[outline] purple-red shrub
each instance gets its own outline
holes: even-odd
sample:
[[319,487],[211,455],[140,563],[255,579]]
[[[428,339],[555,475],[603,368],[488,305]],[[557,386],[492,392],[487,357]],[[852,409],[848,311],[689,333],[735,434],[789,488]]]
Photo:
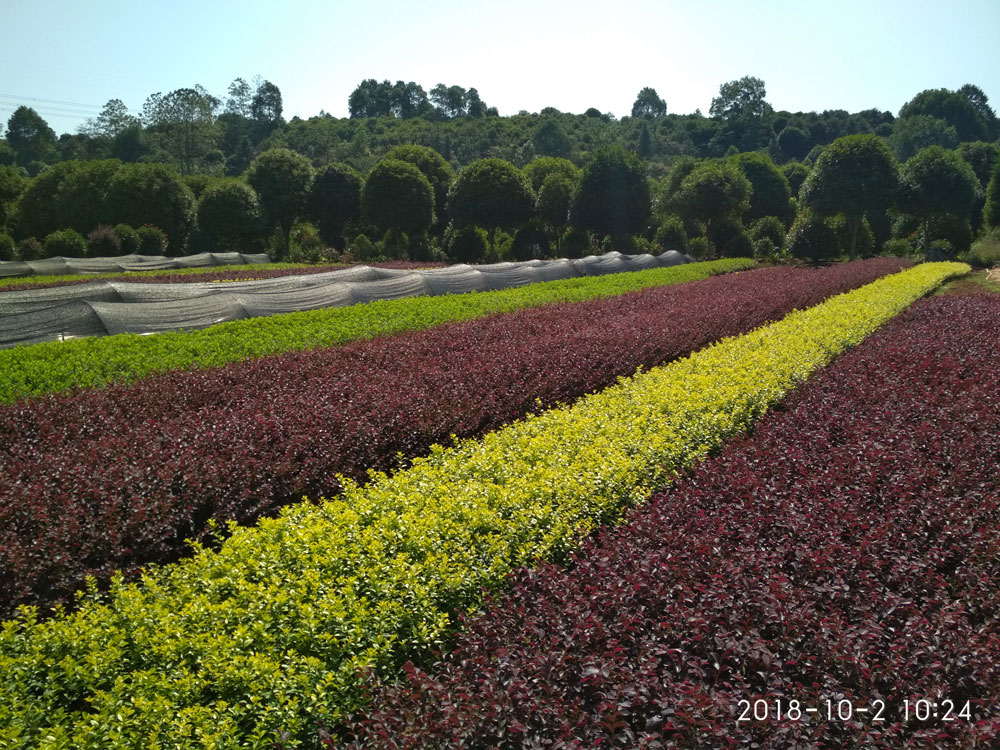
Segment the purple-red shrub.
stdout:
[[[795,392],[753,432],[697,467],[633,513],[628,526],[600,533],[563,570],[549,564],[515,574],[511,591],[468,622],[457,648],[427,673],[408,665],[402,685],[377,689],[371,715],[350,725],[357,748],[845,748],[1000,748],[1000,348],[1000,296],[974,295],[925,299]],[[951,722],[929,713],[925,721],[904,713],[906,701],[952,701]],[[787,719],[791,700],[820,712]],[[759,700],[760,720],[738,721]],[[884,722],[856,709],[879,709]],[[778,700],[787,718],[777,720]]]
[[900,261],[877,259],[823,269],[771,268],[574,304],[553,305],[323,350],[295,353],[240,363],[214,370],[175,372],[131,384],[0,408],[0,498],[0,612],[9,614],[15,604],[66,602],[89,574],[105,582],[116,568],[131,571],[145,563],[171,561],[186,550],[185,538],[206,539],[208,519],[250,522],[288,502],[338,491],[335,473],[363,480],[368,469],[387,470],[453,435],[474,436],[534,411],[613,384],[617,377],[682,356],[723,336],[738,334],[900,268]]

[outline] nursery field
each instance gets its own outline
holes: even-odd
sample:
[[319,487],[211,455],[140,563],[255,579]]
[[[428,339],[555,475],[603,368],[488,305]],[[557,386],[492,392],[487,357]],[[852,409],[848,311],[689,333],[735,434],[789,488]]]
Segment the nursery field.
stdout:
[[457,648],[425,672],[408,666],[402,684],[383,686],[372,697],[373,714],[356,726],[354,748],[521,747],[523,738],[541,737],[561,748],[690,748],[990,748],[1000,746],[1000,480],[995,472],[1000,458],[1000,295],[975,294],[924,299],[786,399],[748,438],[738,439],[632,513],[624,527],[594,537],[563,567],[543,565],[517,572],[510,591],[465,624]]
[[[954,416],[983,454],[950,457],[956,434],[935,410],[978,386],[978,362],[997,371],[995,360],[947,352],[947,338],[926,333],[941,324],[966,341],[996,340],[997,310],[914,308],[844,385],[817,385],[785,402],[775,420],[805,409],[816,424],[796,430],[764,427],[685,476],[689,468],[747,430],[802,382],[967,266],[928,263],[910,269],[885,258],[820,269],[761,269],[669,286],[663,284],[492,315],[334,346],[141,379],[137,383],[21,400],[2,409],[4,503],[6,606],[35,600],[0,627],[0,744],[4,747],[311,747],[347,741],[391,747],[528,747],[526,738],[562,741],[564,747],[726,747],[742,736],[772,744],[793,735],[829,748],[864,731],[851,722],[739,721],[739,699],[819,701],[823,696],[892,703],[950,699],[962,724],[942,727],[913,717],[887,725],[888,744],[910,736],[996,737],[987,703],[997,697],[996,564],[996,479],[973,468],[996,453],[996,407],[974,398]],[[511,600],[499,599],[469,623],[464,650],[486,629],[482,674],[481,715],[462,701],[473,693],[446,657],[427,677],[403,665],[429,664],[490,591],[498,597],[518,570]],[[785,431],[790,442],[764,447],[739,473],[673,504],[668,498],[734,452]],[[88,576],[177,558],[188,535],[202,539],[191,557],[145,569],[138,583],[115,575],[105,596],[95,588],[65,611],[45,612]],[[651,520],[642,556],[578,585],[571,577],[631,549],[643,517],[675,507],[675,524]],[[920,426],[912,449],[885,429],[849,446],[881,413]],[[551,651],[538,658],[499,620],[528,612],[528,603],[540,609],[524,630]],[[268,516],[303,493],[317,498],[212,537],[209,520]],[[942,387],[936,399],[920,395],[906,402],[909,367]],[[523,586],[563,575],[565,603]],[[629,526],[584,543],[587,532],[629,515]],[[926,456],[929,468],[891,472],[891,460],[905,460]],[[868,379],[898,400],[885,405],[861,386]],[[363,719],[375,679],[382,709]],[[899,359],[880,376],[879,364],[896,346]],[[802,486],[809,491],[801,502],[780,493]],[[547,676],[521,679],[535,660]],[[839,490],[840,470],[860,472]]]
[[901,268],[899,261],[883,259],[821,269],[768,268],[574,303],[550,305],[292,355],[259,359],[218,369],[160,375],[135,384],[34,401],[0,411],[0,457],[6,469],[0,479],[0,495],[9,499],[0,510],[0,611],[8,615],[16,604],[68,603],[90,575],[105,583],[116,569],[129,571],[149,562],[170,562],[188,549],[186,538],[204,541],[215,532],[207,521],[248,523],[304,496],[331,495],[339,490],[342,476],[360,482],[369,470],[390,470],[436,443],[482,434],[525,415],[612,385],[618,377],[673,360],[724,336],[736,335]]

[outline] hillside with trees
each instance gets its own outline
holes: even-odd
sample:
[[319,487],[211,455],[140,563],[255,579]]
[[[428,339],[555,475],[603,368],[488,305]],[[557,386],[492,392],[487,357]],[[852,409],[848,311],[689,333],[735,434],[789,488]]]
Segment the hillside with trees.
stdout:
[[630,115],[619,118],[593,108],[576,115],[551,108],[501,117],[475,88],[439,83],[428,91],[415,82],[363,80],[348,98],[349,117],[284,118],[281,91],[267,79],[235,80],[221,98],[198,86],[150,95],[137,115],[116,98],[75,133],[58,136],[35,110],[21,105],[7,121],[0,147],[0,260],[28,260],[59,254],[94,255],[164,247],[172,255],[215,250],[267,251],[278,260],[403,258],[465,261],[580,255],[612,249],[637,253],[677,249],[699,257],[753,255],[766,260],[792,256],[815,262],[885,253],[915,257],[968,257],[977,237],[996,237],[1000,124],[983,91],[974,85],[918,92],[895,115],[887,110],[786,112],[769,105],[764,80],[748,76],[721,84],[708,113],[676,114],[651,86],[638,91]]

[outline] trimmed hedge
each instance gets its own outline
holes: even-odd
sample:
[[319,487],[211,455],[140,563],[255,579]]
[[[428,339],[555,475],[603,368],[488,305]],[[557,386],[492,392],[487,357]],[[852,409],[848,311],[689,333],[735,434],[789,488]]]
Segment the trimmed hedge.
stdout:
[[316,722],[333,726],[362,703],[365,669],[393,672],[409,658],[424,656],[449,636],[456,615],[478,605],[484,588],[496,589],[512,569],[541,559],[565,557],[594,525],[615,520],[675,474],[756,420],[787,391],[949,277],[969,271],[965,264],[926,264],[876,282],[738,338],[727,339],[678,362],[640,374],[568,407],[529,417],[477,441],[467,440],[414,461],[412,468],[359,488],[348,482],[342,499],[293,506],[256,527],[236,529],[217,551],[205,550],[178,565],[148,571],[142,585],[115,584],[107,602],[85,601],[78,612],[39,624],[30,609],[0,629],[0,743],[9,748],[102,747],[263,747],[320,743]]

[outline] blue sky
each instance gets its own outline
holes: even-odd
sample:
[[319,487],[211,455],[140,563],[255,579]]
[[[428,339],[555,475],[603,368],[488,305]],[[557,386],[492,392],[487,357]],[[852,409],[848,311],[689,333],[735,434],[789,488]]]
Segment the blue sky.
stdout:
[[628,114],[640,88],[652,85],[674,113],[706,112],[721,83],[751,74],[765,80],[768,101],[778,110],[802,111],[882,109],[894,112],[921,90],[975,84],[985,91],[994,109],[1000,109],[1000,0],[844,0],[838,3],[776,0],[640,0],[552,2],[545,0],[374,0],[359,2],[298,0],[261,4],[227,0],[89,0],[0,0],[0,122],[22,104],[34,107],[58,133],[71,132],[115,97],[138,114],[147,95],[200,84],[222,99],[234,78],[261,76],[281,88],[285,116],[311,117],[322,111],[346,117],[348,94],[365,78],[415,81],[428,91],[437,83],[477,88],[482,98],[505,115],[551,106],[577,114],[591,107],[620,116]]

